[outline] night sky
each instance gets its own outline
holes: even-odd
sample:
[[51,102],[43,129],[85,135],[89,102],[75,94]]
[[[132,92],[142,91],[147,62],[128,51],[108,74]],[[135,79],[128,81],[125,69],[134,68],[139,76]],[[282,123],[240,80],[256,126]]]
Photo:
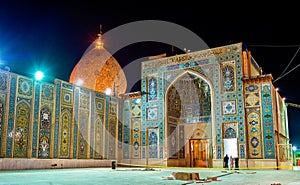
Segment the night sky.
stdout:
[[[46,72],[46,79],[52,82],[54,78],[68,81],[73,68],[83,55],[85,51],[96,38],[101,24],[103,33],[121,25],[135,21],[148,20],[162,20],[178,24],[192,31],[205,41],[210,48],[216,47],[239,42],[243,42],[251,52],[253,57],[267,75],[271,73],[274,79],[278,78],[292,60],[287,72],[300,64],[300,52],[293,58],[300,44],[299,15],[296,4],[275,3],[266,5],[256,4],[251,1],[242,1],[238,4],[221,4],[214,1],[200,5],[196,5],[191,2],[186,1],[179,4],[174,2],[166,6],[154,1],[146,1],[141,4],[132,4],[128,1],[121,5],[117,1],[96,3],[85,1],[50,3],[46,1],[32,3],[21,1],[2,1],[0,5],[0,55],[1,67],[10,66],[10,71],[30,77],[38,69]],[[113,55],[122,67],[134,60],[148,56],[171,52],[171,46],[164,44],[151,42],[135,43],[122,49]],[[273,84],[280,89],[281,96],[286,98],[287,102],[300,104],[300,86],[298,80],[300,80],[300,66]],[[289,126],[291,143],[300,147],[300,134],[296,131],[300,131],[300,108],[288,107]],[[108,52],[113,38],[107,38],[105,45]],[[128,91],[137,91],[141,87],[138,83]],[[183,52],[179,47],[177,53]]]

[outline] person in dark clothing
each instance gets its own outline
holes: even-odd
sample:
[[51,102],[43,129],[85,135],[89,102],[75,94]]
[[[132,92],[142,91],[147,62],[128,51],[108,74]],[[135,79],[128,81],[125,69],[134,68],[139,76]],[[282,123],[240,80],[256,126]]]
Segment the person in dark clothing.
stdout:
[[237,156],[235,159],[235,169],[238,170],[239,168],[239,158]]
[[228,166],[229,158],[227,154],[226,154],[224,158],[224,168],[228,168]]

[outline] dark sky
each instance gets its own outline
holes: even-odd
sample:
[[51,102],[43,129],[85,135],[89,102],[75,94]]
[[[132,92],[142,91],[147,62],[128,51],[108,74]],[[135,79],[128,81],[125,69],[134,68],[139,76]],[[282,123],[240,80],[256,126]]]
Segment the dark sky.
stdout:
[[[99,32],[99,25],[102,24],[104,33],[118,26],[135,21],[148,20],[162,20],[178,24],[192,31],[205,41],[210,48],[226,45],[232,43],[243,42],[251,52],[253,57],[262,68],[265,74],[272,73],[274,80],[280,75],[290,62],[297,50],[300,43],[299,15],[296,4],[275,3],[264,5],[250,1],[242,1],[238,3],[231,3],[227,1],[221,4],[215,1],[205,2],[199,1],[198,5],[188,1],[177,3],[175,1],[171,3],[165,2],[169,6],[163,6],[162,2],[146,1],[135,3],[127,1],[121,4],[117,1],[106,2],[78,1],[52,3],[45,1],[36,2],[24,1],[1,1],[0,8],[0,59],[3,66],[9,66],[11,71],[31,77],[37,69],[43,70],[50,81],[55,78],[68,81],[70,73],[85,51],[96,37]],[[171,47],[164,44],[147,42],[130,45],[113,54],[122,67],[138,58],[164,53],[170,53]],[[300,104],[300,86],[298,81],[300,77],[300,66],[273,84],[280,89],[280,93],[289,102]],[[288,107],[288,111],[291,143],[300,146],[300,135],[296,132],[300,130],[300,108]],[[287,71],[300,64],[300,51],[290,65]],[[131,91],[139,90],[139,83]]]

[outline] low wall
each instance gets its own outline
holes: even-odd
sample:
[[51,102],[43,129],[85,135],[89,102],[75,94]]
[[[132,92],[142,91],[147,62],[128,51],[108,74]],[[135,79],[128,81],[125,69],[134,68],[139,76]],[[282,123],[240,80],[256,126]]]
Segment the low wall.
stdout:
[[213,165],[212,163],[213,167],[214,168],[223,168],[223,160],[219,159],[213,159],[212,161]]
[[188,160],[182,159],[170,159],[167,161],[167,165],[170,167],[188,167],[191,165],[186,161]]
[[[276,159],[239,159],[239,169],[277,169],[277,166]],[[223,168],[223,160],[219,159],[214,159],[213,162],[213,168]],[[289,165],[291,164],[280,164],[284,167],[281,168],[286,168],[290,169],[293,167]],[[235,166],[234,167],[235,169]]]
[[276,159],[248,159],[247,164],[248,162],[248,168],[251,169],[271,169],[276,170],[277,168],[277,166]]
[[292,161],[288,161],[290,162],[279,162],[279,164],[278,168],[282,170],[292,170],[293,169],[293,165]]
[[65,168],[82,168],[101,167],[111,167],[112,165],[112,160],[104,160],[82,159],[28,159],[4,158],[0,158],[0,170],[15,170],[36,169],[44,169]]
[[[145,167],[147,162],[145,159],[123,159],[119,161],[118,160],[118,165],[122,166],[135,167],[135,166],[138,167]],[[148,161],[148,165],[154,167],[158,167],[167,166],[167,164],[166,160],[160,159],[149,159]]]

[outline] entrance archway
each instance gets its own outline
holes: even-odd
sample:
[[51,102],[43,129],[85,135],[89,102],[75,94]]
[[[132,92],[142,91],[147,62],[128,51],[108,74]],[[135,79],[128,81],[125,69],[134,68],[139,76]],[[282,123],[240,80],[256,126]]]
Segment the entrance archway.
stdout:
[[208,156],[209,148],[209,140],[207,139],[191,139],[189,140],[190,158],[190,167],[209,167],[209,154]]
[[229,160],[229,167],[233,168],[234,164],[234,159],[237,158],[238,158],[238,146],[237,131],[236,133],[237,128],[237,124],[235,123],[223,123],[223,147],[224,155],[228,155],[229,158],[233,160]]
[[166,139],[167,165],[170,166],[205,167],[210,167],[212,156],[212,119],[212,90],[210,82],[203,76],[199,74],[189,71],[186,72],[177,77],[169,86],[166,91],[165,97],[166,133]]

